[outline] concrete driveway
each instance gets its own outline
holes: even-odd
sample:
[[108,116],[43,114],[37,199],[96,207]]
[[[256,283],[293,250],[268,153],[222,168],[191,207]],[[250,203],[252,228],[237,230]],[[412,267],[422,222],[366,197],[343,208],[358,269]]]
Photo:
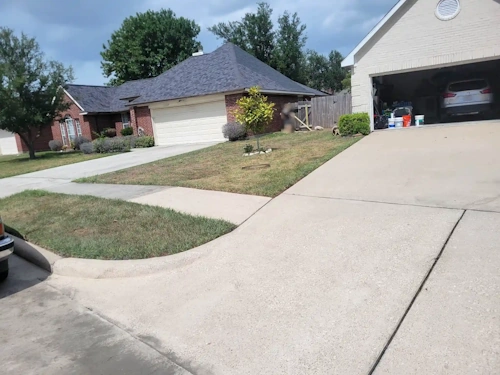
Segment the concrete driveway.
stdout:
[[500,266],[500,205],[498,199],[500,188],[500,121],[474,124],[376,132],[345,151],[283,194],[270,202],[232,233],[202,247],[205,255],[176,269],[142,277],[99,280],[52,276],[45,282],[124,329],[191,374],[458,374],[500,373],[500,283],[498,270]]
[[161,146],[143,149],[135,149],[131,152],[111,156],[104,158],[87,161],[63,166],[8,178],[0,179],[0,198],[8,196],[29,189],[47,189],[60,186],[68,183],[75,179],[108,173],[148,163],[200,149],[208,147],[215,143],[204,143],[200,144],[171,146]]

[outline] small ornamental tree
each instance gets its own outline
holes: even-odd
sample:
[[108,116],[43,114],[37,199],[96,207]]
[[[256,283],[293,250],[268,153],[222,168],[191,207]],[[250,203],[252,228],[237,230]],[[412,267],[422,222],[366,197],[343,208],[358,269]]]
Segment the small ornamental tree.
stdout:
[[247,131],[251,131],[256,137],[257,143],[257,150],[260,150],[259,135],[272,121],[275,109],[274,110],[275,103],[269,102],[267,97],[261,94],[259,87],[253,87],[248,90],[248,95],[241,98],[237,101],[238,108],[235,112],[235,117],[238,122],[245,125]]

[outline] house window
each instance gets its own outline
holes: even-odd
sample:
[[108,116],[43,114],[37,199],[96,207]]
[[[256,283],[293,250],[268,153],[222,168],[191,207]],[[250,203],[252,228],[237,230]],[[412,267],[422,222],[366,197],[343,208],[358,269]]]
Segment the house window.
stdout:
[[77,136],[82,136],[82,131],[79,119],[75,119],[74,121],[75,121]]
[[129,112],[125,112],[123,113],[122,114],[122,124],[123,128],[127,128],[131,126],[130,123],[130,114]]
[[73,124],[73,119],[69,118],[66,118],[65,120],[68,137],[70,141],[73,141],[76,136],[75,131],[74,122]]
[[68,142],[66,134],[66,126],[65,122],[61,121],[60,124],[61,135],[62,139],[63,145],[68,145]]

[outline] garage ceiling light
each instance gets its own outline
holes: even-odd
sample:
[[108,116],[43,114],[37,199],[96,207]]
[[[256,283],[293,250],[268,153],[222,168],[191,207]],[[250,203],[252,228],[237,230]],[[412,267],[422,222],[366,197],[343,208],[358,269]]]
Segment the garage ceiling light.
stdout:
[[456,17],[460,11],[460,5],[459,0],[440,0],[438,4],[437,3],[436,14],[437,18],[444,21],[450,20]]

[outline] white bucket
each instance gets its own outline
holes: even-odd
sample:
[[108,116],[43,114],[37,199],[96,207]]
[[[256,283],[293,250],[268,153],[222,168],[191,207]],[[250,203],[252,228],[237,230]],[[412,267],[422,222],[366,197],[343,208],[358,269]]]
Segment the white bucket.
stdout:
[[393,118],[389,118],[388,121],[388,128],[394,129],[395,127],[395,119]]
[[402,128],[403,126],[403,118],[401,117],[396,117],[395,120],[395,127],[398,128]]
[[415,118],[415,124],[416,126],[420,126],[424,125],[424,115],[416,115]]

